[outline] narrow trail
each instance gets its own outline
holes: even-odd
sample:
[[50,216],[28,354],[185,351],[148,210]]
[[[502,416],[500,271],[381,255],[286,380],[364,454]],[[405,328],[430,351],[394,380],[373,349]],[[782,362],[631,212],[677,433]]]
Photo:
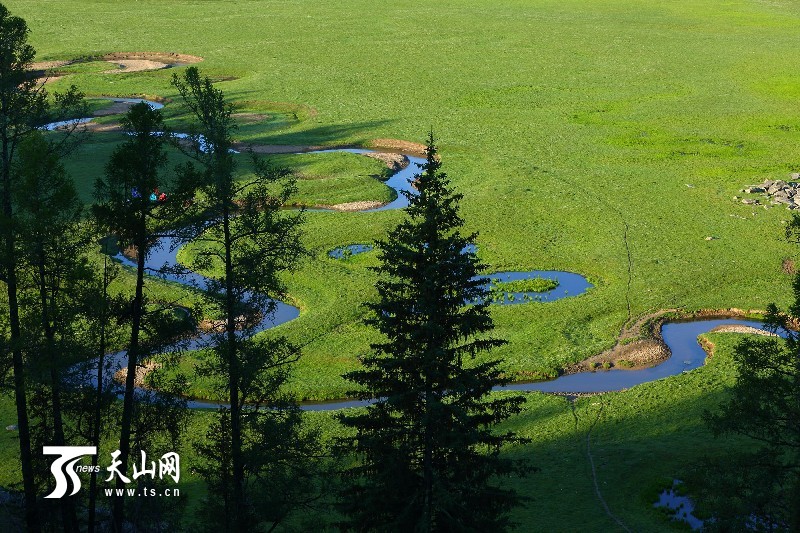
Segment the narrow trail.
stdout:
[[626,324],[630,323],[632,316],[630,296],[632,280],[632,269],[633,271],[632,257],[628,238],[629,228],[629,224],[618,210],[617,214],[620,216],[624,225],[624,230],[623,239],[627,256],[627,282],[625,295],[627,308],[627,317]]
[[[620,336],[632,319],[631,292],[633,269],[633,262],[631,249],[629,239],[629,234],[630,226],[621,209],[610,200],[599,196],[591,196],[593,202],[599,202],[604,205],[619,218],[623,226],[623,230],[622,241],[625,248],[627,263],[627,276],[625,297],[627,314],[627,318],[620,331]],[[572,187],[572,191],[577,191],[589,199],[589,194],[583,188],[581,183],[564,176],[559,176],[560,180],[568,184]]]
[[[604,405],[602,397],[593,397],[598,399],[600,403],[600,408],[594,420],[587,431],[585,440],[586,442],[586,456],[590,465],[593,484],[596,496],[608,517],[612,519],[620,528],[629,533],[632,532],[611,510],[600,490],[594,459],[591,450],[591,433],[603,414]],[[575,403],[578,398],[575,396],[564,396],[570,407],[575,424],[575,431],[576,437],[579,433],[579,419],[575,407]]]
[[625,295],[627,318],[620,331],[620,335],[624,332],[625,328],[631,323],[632,319],[631,292],[633,269],[633,264],[632,255],[629,238],[630,225],[620,209],[614,205],[609,201],[604,199],[600,199],[601,202],[606,204],[610,210],[615,213],[622,223],[623,227],[623,236],[622,240],[625,248],[627,264],[627,275]]

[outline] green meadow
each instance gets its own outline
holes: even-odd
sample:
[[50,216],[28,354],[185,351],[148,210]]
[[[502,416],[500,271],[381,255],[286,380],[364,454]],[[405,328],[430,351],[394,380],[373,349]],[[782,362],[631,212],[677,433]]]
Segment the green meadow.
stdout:
[[[531,473],[524,479],[513,482],[513,486],[531,500],[512,514],[521,531],[612,531],[621,529],[606,513],[595,492],[594,479],[613,515],[632,531],[667,531],[688,529],[670,519],[663,511],[652,507],[660,491],[670,486],[673,478],[684,479],[691,475],[693,463],[701,458],[743,448],[747,444],[738,439],[715,439],[700,418],[704,410],[713,410],[725,396],[725,388],[732,383],[735,373],[730,369],[732,348],[741,336],[734,334],[710,334],[705,337],[717,346],[706,367],[665,380],[644,384],[627,391],[577,399],[573,407],[562,397],[530,392],[523,413],[503,425],[501,429],[510,429],[532,439],[532,444],[515,447],[507,452],[529,461]],[[201,525],[191,523],[206,491],[201,479],[191,470],[195,453],[188,441],[179,451],[186,470],[180,485],[187,507],[185,522],[187,529]],[[4,431],[0,436],[0,458],[7,467],[0,476],[0,486],[7,487],[19,482],[18,444],[14,433]],[[308,413],[308,424],[321,432],[324,441],[329,442],[343,433],[332,412]],[[335,518],[321,501],[320,510],[297,518],[295,526],[307,530],[319,530],[321,522]],[[197,411],[190,424],[190,434],[202,434],[210,420],[209,413]],[[0,402],[0,415],[6,420],[13,418],[13,401],[5,397]],[[587,454],[587,435],[596,473],[594,478]],[[101,451],[107,458],[110,449]]]
[[[743,187],[800,171],[800,5],[792,1],[678,1],[659,3],[633,0],[399,1],[385,5],[366,1],[156,0],[6,0],[10,12],[27,19],[38,60],[67,60],[116,52],[175,52],[201,56],[200,71],[216,80],[240,115],[239,139],[256,145],[368,146],[375,138],[422,142],[431,128],[436,134],[444,167],[460,193],[468,231],[478,231],[478,255],[491,271],[549,269],[581,273],[595,286],[585,294],[553,302],[492,307],[497,336],[510,342],[493,353],[515,378],[554,377],[564,368],[613,346],[624,323],[659,309],[764,309],[768,303],[789,304],[791,277],[781,272],[781,262],[797,253],[783,238],[783,226],[792,214],[783,207],[750,206],[733,199]],[[696,372],[576,402],[577,422],[564,398],[531,394],[526,412],[508,423],[534,443],[508,452],[528,455],[540,471],[518,484],[533,499],[516,518],[541,530],[614,529],[597,498],[586,453],[586,433],[597,418],[590,436],[600,490],[614,514],[633,530],[677,528],[650,506],[659,490],[687,471],[700,454],[733,445],[730,441],[711,441],[699,414],[718,403],[733,378],[729,354],[736,335],[717,335],[720,356]],[[377,240],[402,219],[402,211],[369,213],[307,212],[304,230],[309,256],[287,279],[287,301],[301,308],[301,316],[277,328],[304,349],[290,386],[299,400],[342,399],[351,387],[340,375],[355,368],[377,335],[365,325],[364,302],[374,299],[376,251],[338,260],[327,256],[334,247]],[[273,162],[293,168],[298,177],[297,204],[311,206],[393,198],[384,164],[356,154],[275,155]],[[107,75],[96,61],[58,69],[66,75],[48,84],[48,90],[59,91],[74,83],[89,96],[163,98],[166,121],[178,131],[187,121],[169,80],[184,67]],[[122,134],[96,132],[67,164],[84,199],[91,202],[93,183]],[[178,287],[159,284],[153,290],[168,299],[182,292],[189,303],[197,297]],[[191,396],[209,398],[212,385],[192,376]],[[330,434],[339,430],[328,414],[310,416]],[[0,453],[13,462],[12,437],[3,434]],[[180,368],[190,373],[199,353],[186,356]],[[13,424],[13,409],[3,403],[0,415]],[[244,178],[251,167],[243,154],[238,168]],[[191,244],[179,252],[179,259],[194,252]]]

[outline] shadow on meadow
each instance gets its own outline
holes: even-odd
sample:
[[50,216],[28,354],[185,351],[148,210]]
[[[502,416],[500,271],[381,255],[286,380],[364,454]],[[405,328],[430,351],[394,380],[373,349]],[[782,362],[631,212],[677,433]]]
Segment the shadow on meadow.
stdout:
[[599,489],[612,514],[632,530],[662,530],[685,529],[681,524],[671,524],[662,511],[652,507],[660,491],[668,487],[674,479],[687,479],[704,457],[715,457],[752,449],[752,441],[735,437],[714,438],[701,416],[705,410],[714,411],[724,399],[734,376],[729,350],[736,341],[715,336],[710,337],[724,345],[707,365],[689,373],[641,385],[626,391],[576,399],[574,409],[566,398],[533,393],[529,398],[526,411],[503,426],[535,440],[530,445],[513,450],[512,454],[530,457],[531,465],[541,470],[511,484],[533,500],[513,514],[522,531],[533,527],[546,531],[613,530],[622,529],[606,512],[595,491],[591,463],[587,454],[587,435],[590,431],[590,449]]
[[286,145],[363,146],[374,137],[363,132],[375,131],[391,122],[387,120],[380,120],[346,124],[321,125],[306,127],[304,123],[299,124],[297,128],[292,131],[273,133],[258,140],[269,144]]

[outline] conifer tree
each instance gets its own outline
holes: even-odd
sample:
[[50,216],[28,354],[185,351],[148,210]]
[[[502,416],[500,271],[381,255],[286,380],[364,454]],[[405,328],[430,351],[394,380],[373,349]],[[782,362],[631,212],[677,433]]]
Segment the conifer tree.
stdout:
[[189,154],[194,161],[184,168],[184,176],[198,186],[199,193],[186,213],[195,216],[196,224],[187,227],[186,240],[192,239],[198,247],[188,266],[194,270],[211,269],[215,276],[206,286],[210,298],[220,306],[225,324],[214,333],[212,355],[199,370],[200,374],[217,377],[230,405],[218,411],[218,419],[196,448],[205,463],[197,469],[215,491],[206,508],[204,526],[210,530],[239,531],[274,528],[307,497],[311,469],[304,463],[317,450],[313,435],[304,434],[300,410],[282,389],[289,376],[291,365],[299,356],[299,350],[284,337],[271,333],[253,337],[261,320],[275,313],[276,299],[286,294],[281,274],[293,269],[304,252],[300,240],[301,213],[282,210],[295,189],[293,176],[252,156],[252,172],[237,179],[237,162],[232,151],[235,126],[223,93],[191,66],[182,77],[174,76],[173,82],[194,118]]
[[[69,445],[66,427],[68,415],[64,407],[67,369],[83,351],[81,333],[75,315],[80,311],[82,286],[92,275],[85,253],[90,240],[86,225],[82,223],[82,206],[72,181],[63,168],[58,152],[39,132],[34,132],[20,146],[16,171],[18,179],[14,193],[17,227],[20,245],[20,298],[25,351],[28,355],[31,377],[28,389],[41,398],[32,406],[32,413],[41,413],[33,418],[33,427],[43,429],[36,434],[37,450],[43,445]],[[74,498],[66,497],[58,500],[64,530],[78,531]],[[45,480],[50,481],[49,464],[43,466]]]
[[[94,214],[101,226],[116,237],[121,248],[126,249],[136,256],[136,277],[134,295],[130,305],[130,339],[127,350],[127,370],[120,427],[119,451],[120,471],[127,472],[130,465],[129,459],[133,444],[142,445],[147,441],[146,431],[153,433],[161,430],[178,431],[180,426],[169,428],[164,426],[182,402],[164,395],[148,394],[146,401],[136,402],[134,398],[136,369],[141,359],[157,352],[163,345],[171,345],[177,334],[174,316],[169,306],[156,308],[148,313],[148,301],[144,292],[147,257],[158,243],[158,238],[168,232],[179,220],[185,203],[193,195],[193,190],[176,181],[171,184],[164,170],[167,159],[165,149],[167,136],[161,112],[152,108],[146,103],[138,103],[131,107],[122,122],[123,129],[130,137],[116,148],[107,165],[105,177],[97,179],[95,186],[97,202],[93,207]],[[124,515],[123,497],[114,499],[113,526],[115,531],[122,531]],[[150,412],[158,407],[161,402],[166,410],[164,416],[152,416]],[[146,428],[141,422],[144,417],[156,425]],[[124,481],[119,476],[116,480],[118,490],[124,488]],[[142,337],[146,325],[149,332],[147,338]]]
[[[83,431],[89,444],[100,450],[101,438],[109,434],[113,426],[109,418],[116,420],[114,405],[116,401],[113,384],[107,378],[109,367],[106,357],[107,348],[117,336],[121,334],[120,320],[125,314],[126,303],[123,295],[112,295],[109,290],[112,283],[119,275],[120,267],[110,259],[111,251],[111,237],[101,239],[101,255],[102,265],[98,264],[94,270],[92,279],[85,285],[82,300],[84,304],[83,313],[89,325],[86,332],[88,350],[91,357],[97,360],[94,378],[96,382],[94,388],[84,390],[82,412],[92,412],[92,417],[86,421]],[[97,522],[98,471],[93,470],[90,475],[87,517],[87,532],[93,533],[99,528]],[[94,470],[98,465],[98,455],[93,455],[91,465]]]
[[27,70],[35,57],[35,50],[27,42],[29,30],[24,20],[11,15],[4,5],[0,3],[0,280],[5,284],[8,308],[3,310],[4,318],[8,325],[9,335],[1,344],[4,352],[9,352],[12,364],[19,436],[21,466],[25,499],[26,524],[29,531],[40,531],[40,523],[36,506],[36,491],[33,468],[24,360],[21,334],[18,276],[19,263],[18,252],[18,234],[14,214],[13,195],[16,185],[15,162],[20,145],[24,139],[49,120],[66,117],[82,108],[82,95],[73,87],[63,95],[55,95],[56,107],[51,106],[46,90]]
[[360,386],[359,398],[378,398],[364,413],[340,415],[343,425],[355,429],[355,437],[348,441],[360,462],[346,473],[350,484],[342,494],[341,509],[349,519],[342,526],[359,531],[501,531],[509,525],[506,513],[522,500],[512,490],[499,487],[497,477],[517,472],[519,464],[499,453],[502,446],[523,441],[512,433],[496,433],[493,426],[521,410],[522,396],[488,397],[492,388],[505,383],[498,361],[477,356],[505,343],[489,336],[494,326],[489,314],[488,279],[479,277],[483,267],[469,246],[477,235],[462,235],[463,221],[458,213],[461,195],[454,192],[440,164],[432,133],[426,148],[426,162],[413,183],[419,194],[408,193],[407,217],[378,245],[380,252],[378,303],[368,304],[374,314],[370,322],[384,338],[363,361],[364,368],[345,376]]

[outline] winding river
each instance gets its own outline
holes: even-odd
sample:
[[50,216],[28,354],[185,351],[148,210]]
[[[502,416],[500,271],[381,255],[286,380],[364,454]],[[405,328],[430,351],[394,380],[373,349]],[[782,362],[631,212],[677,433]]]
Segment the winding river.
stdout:
[[[702,366],[707,355],[697,342],[697,336],[724,324],[740,324],[762,329],[763,325],[759,322],[734,319],[718,319],[667,323],[662,327],[662,338],[673,354],[668,360],[654,367],[637,370],[623,370],[615,369],[566,375],[553,380],[525,383],[516,383],[494,389],[503,390],[572,393],[604,392],[624,389],[643,383],[674,375]],[[558,284],[554,289],[540,293],[503,293],[501,298],[495,298],[493,303],[500,305],[522,304],[530,301],[549,302],[582,294],[592,287],[585,277],[571,272],[533,270],[529,271],[499,272],[488,274],[492,284],[538,278],[557,280]],[[184,276],[158,273],[163,267],[177,266],[178,242],[166,236],[160,240],[146,260],[146,269],[163,279],[206,290],[208,279],[197,273],[190,273]],[[408,206],[408,200],[401,192],[416,193],[411,184],[415,173],[424,160],[404,153],[411,163],[392,175],[385,183],[397,192],[397,198],[386,205],[363,211],[368,212],[402,208]],[[276,311],[257,325],[255,332],[265,331],[299,317],[300,309],[276,300]],[[316,411],[331,410],[368,405],[372,401],[342,400],[325,402],[301,402],[302,409]],[[338,247],[327,253],[331,260],[339,260],[354,255],[371,251],[373,246],[364,244],[353,244]],[[116,371],[127,366],[127,353],[123,351],[107,355],[108,369],[103,380],[111,380]],[[96,386],[97,372],[97,361],[89,361],[78,370],[82,382]],[[193,350],[208,346],[211,334],[200,334],[188,341],[182,349]],[[93,117],[47,124],[41,129],[52,130],[62,127],[90,122]],[[196,409],[213,409],[227,404],[216,402],[189,400],[188,407]],[[343,152],[366,154],[374,151],[363,149],[331,149],[308,153]],[[120,103],[146,102],[154,108],[162,108],[162,104],[145,100],[120,98],[111,100]],[[114,257],[125,266],[135,267],[135,263],[121,254]],[[472,244],[466,251],[477,251]]]

